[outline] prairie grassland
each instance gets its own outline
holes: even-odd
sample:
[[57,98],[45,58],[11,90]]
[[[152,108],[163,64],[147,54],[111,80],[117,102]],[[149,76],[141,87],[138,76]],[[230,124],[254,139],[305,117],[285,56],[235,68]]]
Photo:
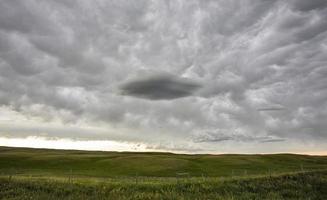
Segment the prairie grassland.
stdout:
[[322,169],[327,169],[327,156],[313,156],[289,154],[253,155],[210,155],[206,154],[200,155],[192,155],[165,153],[150,153],[116,152],[84,151],[18,148],[0,147],[0,175],[17,174],[32,176],[38,176],[42,175],[47,176],[66,177],[72,174],[77,177],[99,177],[103,178],[114,177],[132,177],[136,176],[147,177],[175,177],[177,172],[186,172],[192,177],[224,177],[250,175],[263,175],[273,173],[278,174],[288,172],[304,171]]
[[124,199],[267,199],[327,199],[327,156],[315,156],[284,154],[262,155],[190,155],[163,153],[101,152],[18,148],[0,147],[0,199]]
[[177,199],[322,199],[327,199],[327,171],[310,172],[296,173],[286,175],[259,177],[255,177],[236,179],[238,178],[212,179],[185,179],[178,181],[165,181],[166,178],[162,178],[160,182],[155,183],[144,181],[137,182],[132,178],[123,182],[116,182],[104,181],[91,184],[89,183],[71,182],[56,180],[25,179],[15,178],[10,179],[6,178],[0,178],[0,199],[82,199]]

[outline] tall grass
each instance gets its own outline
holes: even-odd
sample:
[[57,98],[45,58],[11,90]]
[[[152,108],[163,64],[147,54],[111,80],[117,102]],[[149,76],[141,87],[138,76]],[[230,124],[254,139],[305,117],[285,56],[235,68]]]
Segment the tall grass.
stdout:
[[28,179],[21,179],[13,178],[10,180],[7,178],[0,178],[0,199],[101,199],[160,199],[322,199],[327,199],[327,171],[312,172],[299,173],[277,176],[270,176],[253,178],[233,179],[183,179],[183,181],[177,182],[169,181],[165,183],[165,178],[162,178],[160,184],[153,184],[150,182],[136,182],[132,179],[128,182],[123,183],[106,181],[93,184],[74,182],[76,183],[69,183],[64,181]]

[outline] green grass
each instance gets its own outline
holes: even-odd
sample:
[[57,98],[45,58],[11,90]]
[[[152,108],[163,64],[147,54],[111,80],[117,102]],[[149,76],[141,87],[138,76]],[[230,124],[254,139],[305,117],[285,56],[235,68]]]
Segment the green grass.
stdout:
[[140,176],[163,177],[175,177],[177,172],[187,172],[193,177],[200,177],[204,176],[211,177],[250,175],[255,175],[271,173],[279,173],[299,171],[303,169],[306,170],[327,169],[327,156],[313,156],[286,154],[262,155],[189,155],[165,153],[156,153],[106,152],[63,150],[36,149],[0,147],[0,175],[13,173],[18,174],[56,176],[66,176],[72,172],[76,176],[111,177]]
[[151,200],[160,199],[238,199],[320,199],[322,200],[327,199],[327,171],[317,171],[315,172],[298,173],[286,175],[236,179],[185,179],[178,182],[168,181],[169,182],[162,181],[158,184],[154,184],[146,181],[137,183],[131,178],[129,182],[119,183],[108,181],[100,182],[96,184],[72,183],[51,180],[25,179],[16,179],[0,178],[0,199],[71,199],[69,200],[78,199],[147,199]]
[[[0,199],[126,199],[327,199],[327,156],[313,156],[289,154],[255,155],[189,155],[166,153],[142,153],[59,150],[1,147],[0,148]],[[180,178],[175,175],[179,172],[188,172],[187,176]]]

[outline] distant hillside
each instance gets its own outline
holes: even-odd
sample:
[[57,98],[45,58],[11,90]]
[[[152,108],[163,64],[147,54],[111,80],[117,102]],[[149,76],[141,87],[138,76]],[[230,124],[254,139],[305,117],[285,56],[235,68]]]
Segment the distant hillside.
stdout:
[[315,156],[288,154],[254,155],[192,155],[165,153],[108,152],[92,151],[60,150],[42,149],[22,148],[0,147],[0,174],[21,174],[40,175],[63,176],[73,173],[76,176],[93,176],[106,177],[129,176],[136,176],[173,177],[178,173],[187,173],[191,176],[240,176],[245,174],[250,175],[273,173],[280,173],[306,170],[327,169],[327,156]]

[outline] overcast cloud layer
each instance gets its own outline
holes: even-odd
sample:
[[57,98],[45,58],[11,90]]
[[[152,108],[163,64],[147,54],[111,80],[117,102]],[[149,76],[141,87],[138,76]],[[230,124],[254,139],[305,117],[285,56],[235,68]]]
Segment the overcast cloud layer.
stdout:
[[304,146],[313,150],[327,150],[327,0],[232,0],[196,1],[188,0],[158,1],[78,0],[74,1],[56,0],[2,0],[0,7],[0,137],[13,138],[24,138],[34,136],[49,138],[83,140],[111,140],[145,145],[149,149],[195,152],[265,152],[304,151]]

